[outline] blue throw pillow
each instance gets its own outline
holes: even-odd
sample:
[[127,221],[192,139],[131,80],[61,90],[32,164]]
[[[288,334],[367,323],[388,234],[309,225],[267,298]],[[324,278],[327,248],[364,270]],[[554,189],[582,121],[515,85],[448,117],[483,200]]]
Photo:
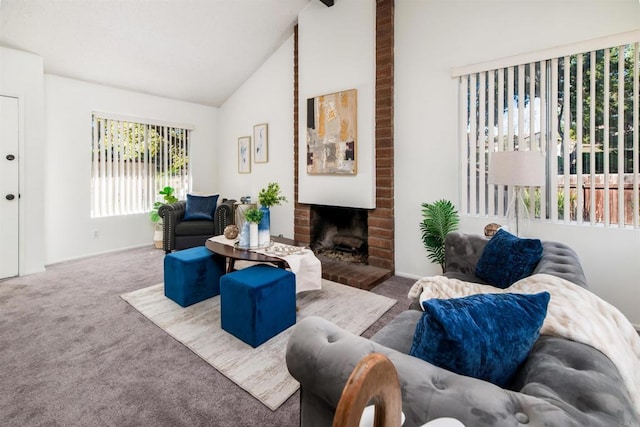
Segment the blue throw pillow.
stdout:
[[524,239],[511,234],[503,229],[499,229],[486,245],[476,266],[475,275],[492,285],[503,289],[523,278],[530,276],[542,257],[543,248],[540,239]]
[[186,207],[184,218],[185,221],[192,220],[209,220],[213,221],[219,195],[207,196],[200,196],[188,194],[187,196]]
[[410,354],[442,368],[463,375],[488,381],[502,387],[508,384],[520,365],[527,357],[538,336],[545,317],[550,296],[548,291],[536,294],[479,294],[461,298],[447,299],[432,299],[422,302],[425,310],[416,328]]

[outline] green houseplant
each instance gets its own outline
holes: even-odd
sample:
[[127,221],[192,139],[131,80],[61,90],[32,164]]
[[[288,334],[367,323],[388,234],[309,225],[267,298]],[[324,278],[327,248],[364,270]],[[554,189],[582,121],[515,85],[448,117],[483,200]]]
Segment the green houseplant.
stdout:
[[177,202],[179,199],[173,195],[175,191],[174,187],[169,186],[165,186],[158,194],[163,197],[163,202],[159,201],[156,201],[150,213],[151,221],[158,224],[161,220],[161,218],[158,213],[158,209],[165,204],[169,204]]
[[249,223],[253,223],[257,224],[260,223],[263,217],[263,213],[257,208],[251,208],[245,211],[245,218]]
[[267,185],[267,186],[259,191],[258,197],[258,201],[261,206],[268,208],[279,205],[283,202],[287,202],[285,196],[281,195],[281,189],[278,183],[272,182]]
[[166,186],[157,193],[162,197],[163,201],[156,201],[153,206],[152,210],[150,212],[150,216],[151,220],[154,224],[154,244],[156,248],[162,248],[163,239],[162,228],[162,219],[159,214],[158,211],[160,207],[166,204],[174,203],[178,201],[178,198],[174,196],[175,188],[168,186]]
[[245,213],[245,218],[249,225],[249,245],[251,248],[255,248],[259,247],[259,237],[258,224],[262,221],[263,217],[263,212],[257,208],[249,208]]
[[454,206],[450,201],[442,199],[432,203],[422,203],[422,210],[423,220],[420,224],[422,235],[423,244],[427,250],[429,260],[439,264],[444,272],[445,268],[445,247],[444,243],[446,235],[450,232],[457,230],[459,223],[459,216],[457,211]]
[[281,189],[278,183],[270,182],[267,186],[259,191],[258,200],[263,217],[259,225],[259,246],[265,246],[269,244],[271,238],[270,225],[270,207],[280,205],[281,203],[286,201],[286,199],[281,193]]

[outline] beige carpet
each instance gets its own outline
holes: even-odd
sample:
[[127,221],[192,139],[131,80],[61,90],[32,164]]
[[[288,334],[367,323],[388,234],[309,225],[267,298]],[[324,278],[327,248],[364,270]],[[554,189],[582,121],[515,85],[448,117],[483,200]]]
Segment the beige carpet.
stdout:
[[[298,389],[299,385],[288,373],[285,362],[286,346],[292,327],[255,349],[236,338],[220,328],[220,297],[214,297],[189,307],[183,308],[164,296],[163,283],[121,295],[121,297],[146,317],[272,410],[276,410],[284,402]],[[393,299],[328,281],[323,279],[323,290],[305,292],[297,295],[298,320],[308,316],[320,316],[355,334],[361,334],[397,302]]]

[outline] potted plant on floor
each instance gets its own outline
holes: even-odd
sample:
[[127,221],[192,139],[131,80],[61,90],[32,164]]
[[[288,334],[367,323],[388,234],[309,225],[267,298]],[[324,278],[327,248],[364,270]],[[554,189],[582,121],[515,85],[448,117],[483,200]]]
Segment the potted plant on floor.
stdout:
[[272,182],[267,185],[268,186],[259,190],[258,199],[263,216],[259,226],[259,245],[264,246],[268,244],[271,238],[270,231],[270,207],[279,205],[283,202],[287,202],[286,197],[281,194],[281,189],[278,183]]
[[423,243],[428,253],[428,258],[432,261],[437,263],[441,266],[443,273],[445,270],[445,238],[448,233],[457,230],[459,223],[459,215],[453,204],[450,201],[442,199],[432,203],[422,203],[422,208],[423,220],[420,224],[422,235]]
[[163,234],[162,219],[157,211],[163,205],[177,202],[179,199],[173,195],[176,189],[170,186],[166,186],[157,193],[162,197],[163,201],[156,201],[150,213],[151,220],[154,224],[154,244],[156,248],[161,249],[163,245]]

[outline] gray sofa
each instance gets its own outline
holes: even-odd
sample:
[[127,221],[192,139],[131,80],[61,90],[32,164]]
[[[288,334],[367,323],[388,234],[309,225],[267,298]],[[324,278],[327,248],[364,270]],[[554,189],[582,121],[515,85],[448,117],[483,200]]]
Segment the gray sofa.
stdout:
[[[346,380],[360,359],[371,352],[383,353],[394,363],[400,379],[406,427],[419,426],[430,420],[442,417],[454,417],[469,427],[494,426],[640,426],[621,377],[613,363],[599,351],[587,345],[557,337],[541,336],[509,385],[505,388],[477,379],[456,374],[409,355],[414,329],[423,312],[407,309],[370,339],[354,335],[319,317],[306,318],[296,325],[288,343],[286,358],[289,371],[301,384],[301,426],[330,426]],[[483,236],[452,233],[446,238],[446,276],[481,283],[474,275],[475,265],[487,241]],[[585,277],[577,255],[570,247],[556,242],[543,242],[543,256],[534,273],[553,274],[586,288]]]

